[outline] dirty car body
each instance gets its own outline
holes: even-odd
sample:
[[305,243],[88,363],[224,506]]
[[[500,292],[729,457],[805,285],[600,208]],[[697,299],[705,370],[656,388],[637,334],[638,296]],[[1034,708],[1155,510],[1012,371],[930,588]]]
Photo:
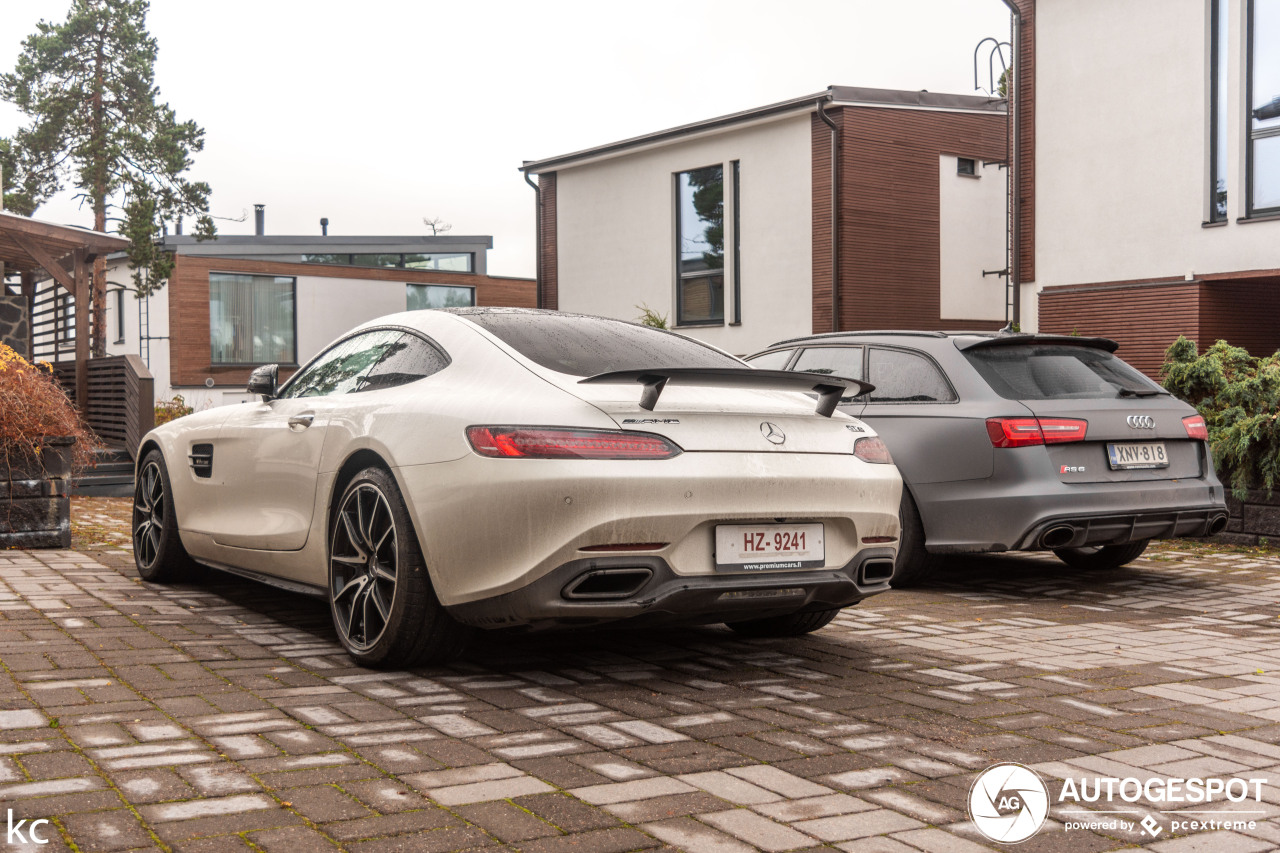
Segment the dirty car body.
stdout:
[[[848,416],[820,412],[859,387],[820,376],[765,375],[714,348],[674,334],[612,320],[514,308],[405,312],[363,325],[329,347],[278,389],[264,370],[251,386],[264,400],[195,414],[155,429],[142,441],[135,532],[140,567],[172,556],[153,542],[170,523],[185,555],[199,563],[328,597],[346,649],[365,663],[391,663],[444,657],[464,628],[541,628],[615,623],[716,622],[775,629],[811,625],[886,587],[897,542],[900,475],[869,428]],[[419,642],[399,637],[423,630],[425,623],[440,637]],[[161,523],[145,509],[164,505]]]

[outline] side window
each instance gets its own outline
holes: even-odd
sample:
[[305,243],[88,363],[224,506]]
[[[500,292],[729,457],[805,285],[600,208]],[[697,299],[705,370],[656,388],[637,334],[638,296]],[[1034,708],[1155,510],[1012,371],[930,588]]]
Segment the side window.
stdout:
[[297,375],[284,390],[282,397],[292,398],[344,394],[360,390],[360,379],[377,364],[391,347],[402,337],[403,333],[397,330],[376,330],[352,337],[335,345]]
[[836,346],[834,347],[814,347],[803,350],[792,370],[803,371],[858,379],[862,379],[863,347]]
[[405,333],[387,349],[381,360],[366,374],[360,378],[359,391],[388,388],[406,384],[431,375],[443,369],[449,363],[447,357],[435,347],[415,335]]
[[757,369],[772,370],[780,370],[784,369],[794,352],[793,348],[767,353],[747,360],[752,367]]
[[935,365],[928,359],[920,355],[896,350],[872,348],[869,355],[869,370],[868,381],[875,386],[868,399],[869,403],[910,402],[949,402],[957,399],[946,380]]

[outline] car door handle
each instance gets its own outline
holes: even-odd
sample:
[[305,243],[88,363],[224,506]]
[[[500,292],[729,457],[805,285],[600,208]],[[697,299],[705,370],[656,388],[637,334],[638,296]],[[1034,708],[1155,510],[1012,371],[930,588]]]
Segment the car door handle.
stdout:
[[304,429],[310,426],[314,419],[314,414],[302,414],[293,416],[288,419],[288,424],[290,428],[299,428]]

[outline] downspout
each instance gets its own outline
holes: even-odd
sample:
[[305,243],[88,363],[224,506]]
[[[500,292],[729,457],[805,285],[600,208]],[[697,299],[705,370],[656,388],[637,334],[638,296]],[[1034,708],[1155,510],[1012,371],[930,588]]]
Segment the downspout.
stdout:
[[523,172],[524,181],[534,189],[536,196],[536,244],[535,248],[536,256],[535,281],[536,307],[540,309],[544,307],[543,288],[543,253],[542,238],[543,202],[541,197],[540,186],[531,179],[528,172]]
[[1021,49],[1020,11],[1014,0],[1003,0],[1012,13],[1012,58],[1006,91],[1008,132],[1010,140],[1008,176],[1012,225],[1012,236],[1013,248],[1009,262],[1010,284],[1013,294],[1010,323],[1015,327],[1021,329],[1021,250],[1020,147],[1021,109],[1020,105]]
[[839,274],[839,238],[838,223],[839,201],[839,149],[840,131],[838,126],[827,114],[824,107],[824,102],[829,96],[816,102],[817,115],[831,129],[831,163],[830,186],[831,206],[830,216],[831,224],[831,277],[832,332],[839,332],[839,296],[838,292]]

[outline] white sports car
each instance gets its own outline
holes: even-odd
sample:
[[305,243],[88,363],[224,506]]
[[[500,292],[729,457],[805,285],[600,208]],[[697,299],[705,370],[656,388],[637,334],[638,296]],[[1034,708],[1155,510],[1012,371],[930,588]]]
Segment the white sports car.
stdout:
[[901,478],[881,440],[864,423],[833,412],[841,397],[861,392],[862,383],[814,374],[755,370],[722,351],[676,334],[603,318],[531,310],[481,309],[405,312],[367,323],[335,342],[277,389],[275,364],[256,370],[248,388],[263,401],[208,410],[166,424],[145,435],[138,452],[132,539],[138,571],[149,582],[192,579],[198,563],[328,599],[342,645],[363,665],[405,666],[454,656],[473,628],[538,628],[609,623],[720,622],[751,635],[797,635],[821,628],[842,608],[888,588],[897,546]]

